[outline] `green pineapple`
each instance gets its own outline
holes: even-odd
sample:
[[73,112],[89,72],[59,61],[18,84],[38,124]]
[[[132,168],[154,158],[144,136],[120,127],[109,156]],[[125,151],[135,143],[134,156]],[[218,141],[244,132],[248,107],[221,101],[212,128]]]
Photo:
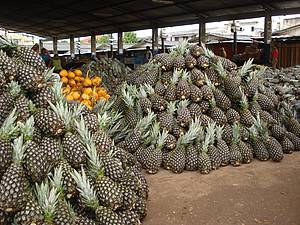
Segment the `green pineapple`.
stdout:
[[56,168],[61,168],[62,177],[61,184],[61,188],[63,188],[63,192],[66,199],[69,199],[75,196],[77,196],[77,191],[76,187],[77,187],[75,182],[71,175],[71,174],[73,171],[73,169],[69,163],[65,160],[60,160]]
[[294,151],[300,151],[300,138],[293,133],[289,132],[287,132],[286,135],[287,138],[293,143],[294,147]]
[[227,122],[232,125],[237,122],[240,122],[240,115],[235,109],[231,108],[229,108],[226,112],[226,114]]
[[[200,150],[201,150],[197,145],[197,144],[191,144],[187,146],[186,151],[186,162],[185,169],[189,171],[193,171],[198,170],[199,164],[199,160]],[[202,139],[204,135],[204,131],[202,127],[200,127],[199,131],[198,136],[195,141],[195,143],[197,143],[198,140]]]
[[200,89],[202,93],[203,99],[209,101],[212,97],[213,99],[214,95],[212,89],[207,85],[203,85]]
[[245,93],[248,97],[251,97],[255,95],[258,89],[259,83],[259,77],[263,75],[265,73],[266,67],[262,67],[261,69],[257,70],[254,71],[249,73],[249,75],[246,79],[246,84],[244,89]]
[[222,160],[221,162],[221,157],[220,152],[219,152],[217,147],[213,144],[215,144],[215,140],[216,124],[214,121],[213,123],[209,123],[206,129],[206,132],[209,138],[210,138],[210,142],[208,146],[208,150],[207,154],[208,154],[211,160],[211,165],[213,170],[217,169],[221,166]]
[[287,154],[291,154],[295,149],[294,145],[293,145],[292,141],[290,141],[285,135],[282,140],[281,139],[280,143],[282,147],[283,152]]
[[207,113],[210,107],[210,105],[209,100],[202,100],[202,101],[198,103],[199,107],[201,108],[201,112],[203,113]]
[[[286,132],[287,132],[285,128],[279,125],[275,124],[273,124],[269,129],[269,130],[273,137],[277,139],[279,141],[281,141],[285,136]],[[266,120],[265,122],[261,117],[262,121],[264,121],[266,124]]]
[[213,85],[217,87],[221,85],[222,84],[222,80],[219,75],[217,71],[212,67],[207,67],[209,68],[206,68],[204,72],[205,72],[205,74],[212,83]]
[[224,141],[228,144],[230,144],[232,142],[233,132],[232,126],[229,124],[225,124],[224,127],[222,137]]
[[202,71],[196,68],[193,68],[190,73],[191,73],[190,77],[193,84],[194,84],[199,87],[203,86],[205,83],[205,76],[202,72]]
[[125,224],[123,225],[139,225],[141,224],[139,216],[136,212],[129,210],[124,210],[126,211],[122,211],[118,213],[120,217],[124,220]]
[[243,159],[239,148],[238,145],[240,139],[239,132],[239,125],[236,123],[235,123],[232,128],[232,138],[230,148],[229,146],[230,152],[230,164],[233,166],[240,166],[242,162],[242,158]]
[[165,141],[165,148],[169,150],[171,150],[175,148],[176,146],[177,139],[176,141],[176,139],[172,134],[168,133],[166,138]]
[[283,122],[288,131],[294,134],[298,137],[300,137],[300,125],[296,118],[294,110],[286,104],[284,104],[284,118]]
[[15,108],[6,119],[2,125],[0,129],[0,163],[1,161],[0,168],[0,177],[3,175],[10,165],[13,159],[13,148],[11,144],[11,140],[13,139],[15,135],[18,130],[18,128],[15,124],[16,118],[17,118],[16,113],[15,115],[16,111]]
[[62,148],[62,147],[58,141],[57,139],[50,137],[45,136],[41,141],[39,146],[44,155],[45,154],[47,155],[47,159],[50,161],[52,166],[54,166],[59,162],[61,154]]
[[123,99],[127,106],[127,110],[124,112],[124,116],[126,124],[128,124],[129,127],[132,128],[135,126],[138,120],[138,116],[136,111],[135,108],[135,95],[132,95],[128,89],[128,91],[124,90],[122,90],[122,93]]
[[0,98],[0,126],[1,126],[9,115],[11,111],[13,108],[13,101],[11,101],[12,97],[8,92],[3,92],[5,93],[1,93]]
[[14,140],[13,147],[13,161],[2,177],[0,184],[0,210],[7,212],[12,212],[19,211],[25,207],[28,196],[28,192],[29,184],[26,178],[24,170],[22,166],[22,162],[24,157],[25,146],[23,144],[23,135]]
[[179,43],[177,47],[171,50],[170,55],[174,58],[173,63],[173,68],[176,69],[184,69],[186,64],[186,60],[185,56],[188,48],[188,43],[187,41],[183,41]]
[[47,86],[45,86],[40,89],[32,94],[32,100],[34,104],[38,107],[46,108],[49,107],[49,103],[50,101],[53,105],[55,102],[55,97],[53,92],[51,88]]
[[176,91],[176,95],[178,100],[182,100],[189,99],[190,95],[190,87],[188,81],[190,75],[188,74],[190,73],[185,70],[181,70],[181,77],[177,85]]
[[138,101],[141,108],[143,112],[143,113],[147,113],[149,109],[150,111],[152,107],[152,104],[147,95],[147,93],[144,87],[142,86],[140,86],[138,96],[139,101],[138,99]]
[[190,52],[193,57],[198,58],[202,53],[203,55],[204,51],[202,47],[196,44],[194,46],[193,44],[190,48]]
[[167,111],[164,111],[158,114],[158,121],[160,122],[160,126],[162,130],[163,129],[170,132],[170,130],[171,132],[175,123],[174,113],[176,110],[176,101],[173,102],[169,102],[167,106]]
[[225,114],[220,108],[216,106],[216,103],[215,98],[212,98],[210,101],[210,108],[208,112],[209,117],[213,119],[216,123],[218,125],[223,125],[227,123],[227,118]]
[[[160,65],[156,65],[151,63],[148,63],[147,66],[147,70],[140,76],[141,80],[142,81],[137,81],[137,85],[138,84],[147,84],[153,86],[155,85],[158,79],[161,72]],[[140,78],[138,76],[137,80]]]
[[208,154],[208,147],[210,144],[211,140],[208,134],[205,134],[204,140],[200,140],[196,145],[199,151],[199,164],[198,166],[200,173],[204,174],[208,174],[212,169],[212,165],[211,160]]
[[154,89],[149,85],[145,85],[146,90],[150,97],[151,105],[152,103],[152,108],[153,110],[158,112],[163,111],[167,108],[167,101],[161,96],[155,93]]
[[172,70],[170,71],[163,71],[160,77],[162,83],[166,85],[170,83],[170,79],[171,80],[173,75],[173,71]]
[[19,65],[18,63],[18,72],[16,76],[16,81],[27,91],[35,91],[43,87],[43,81],[42,74],[36,70],[32,67],[28,65],[20,63]]
[[257,96],[257,101],[261,108],[266,111],[271,112],[273,111],[275,106],[274,105],[273,101],[267,96],[261,93],[258,93]]
[[170,102],[171,101],[175,101],[176,99],[176,91],[177,87],[176,86],[178,82],[179,78],[181,74],[181,71],[176,69],[174,69],[174,71],[170,80],[170,82],[167,87],[165,93],[164,98],[165,100]]
[[193,119],[201,114],[202,114],[202,110],[200,106],[198,105],[200,104],[195,103],[191,103],[188,107],[188,108],[190,112],[190,114]]
[[202,89],[199,89],[196,85],[192,84],[190,84],[190,98],[192,102],[197,103],[201,101],[203,96],[203,94],[201,90]]
[[162,69],[164,70],[162,71],[170,71],[172,69],[174,61],[174,57],[171,55],[167,53],[159,53],[161,54],[156,54],[153,58],[153,62],[159,63],[160,64]]
[[114,225],[115,224],[125,224],[125,221],[115,212],[110,208],[105,207],[101,205],[100,204],[99,200],[99,196],[97,196],[97,188],[94,188],[90,183],[84,170],[82,168],[81,173],[82,174],[78,173],[75,169],[72,175],[73,179],[76,181],[78,188],[80,194],[86,207],[90,208],[95,211],[96,221],[100,224]]
[[196,67],[197,65],[197,59],[195,58],[194,57],[192,54],[187,54],[185,57],[185,64],[187,68],[192,69]]
[[0,49],[0,69],[4,74],[5,78],[7,81],[12,80],[16,77],[18,68],[15,62],[4,52]]
[[247,98],[243,93],[240,103],[240,112],[239,110],[240,116],[240,120],[241,124],[245,125],[246,127],[250,127],[252,126],[254,122],[254,118],[248,108],[248,102]]
[[169,153],[169,165],[167,165],[171,170],[172,172],[176,173],[180,173],[184,170],[185,166],[186,158],[186,147],[194,141],[197,137],[201,128],[200,122],[198,118],[197,118],[191,122],[189,129],[185,134],[178,139],[176,148]]
[[182,100],[184,101],[180,101],[178,106],[177,113],[177,120],[178,124],[182,127],[187,127],[190,123],[192,121],[192,117],[191,116],[188,108],[189,102],[188,100]]
[[250,142],[254,151],[253,153],[256,158],[262,161],[265,161],[269,159],[269,153],[262,139],[262,137],[260,137],[256,128],[254,127],[256,126],[252,126],[250,129]]
[[207,56],[201,55],[197,58],[197,67],[203,69],[207,68],[208,67],[210,63],[209,62],[209,58],[205,57]]
[[224,166],[228,165],[230,162],[230,152],[229,148],[227,144],[222,138],[223,130],[223,126],[216,126],[216,146],[219,152],[221,160],[221,165]]

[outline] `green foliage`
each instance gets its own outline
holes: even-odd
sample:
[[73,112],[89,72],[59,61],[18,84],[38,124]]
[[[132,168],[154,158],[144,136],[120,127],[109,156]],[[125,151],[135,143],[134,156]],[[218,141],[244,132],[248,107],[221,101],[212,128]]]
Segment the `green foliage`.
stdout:
[[108,44],[109,42],[109,40],[110,36],[108,35],[101,35],[96,37],[96,42],[102,44]]
[[137,43],[138,39],[137,40],[137,36],[135,32],[125,32],[123,35],[123,42],[127,44],[130,44]]

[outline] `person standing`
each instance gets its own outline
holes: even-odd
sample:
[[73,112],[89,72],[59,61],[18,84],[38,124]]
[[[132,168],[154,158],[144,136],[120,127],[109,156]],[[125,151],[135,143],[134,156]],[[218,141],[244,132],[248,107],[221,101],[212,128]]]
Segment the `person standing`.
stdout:
[[147,45],[146,50],[145,56],[146,62],[148,62],[152,59],[153,55],[151,51],[149,45],[148,47]]
[[276,45],[275,44],[271,53],[272,67],[274,69],[278,68],[278,63],[279,53],[278,49]]
[[55,54],[52,60],[52,65],[54,68],[54,72],[58,72],[63,69],[61,64],[61,60],[59,56],[57,55],[59,54]]
[[50,55],[47,49],[46,48],[42,48],[41,52],[41,56],[45,63],[47,67],[49,67],[51,59]]
[[221,47],[220,49],[221,53],[220,56],[224,58],[228,57],[227,56],[227,54],[224,48],[225,47]]

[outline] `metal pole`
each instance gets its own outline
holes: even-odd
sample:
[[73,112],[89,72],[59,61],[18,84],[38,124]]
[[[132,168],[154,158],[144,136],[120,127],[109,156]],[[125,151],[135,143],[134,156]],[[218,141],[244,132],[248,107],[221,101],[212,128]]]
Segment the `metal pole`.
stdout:
[[53,54],[58,54],[58,38],[57,37],[53,37]]
[[264,29],[264,63],[265,65],[269,64],[270,52],[271,43],[272,37],[272,19],[271,12],[268,10],[265,11]]
[[118,32],[118,53],[121,59],[121,57],[122,57],[124,52],[122,51],[124,51],[123,48],[123,32]]
[[75,57],[75,44],[74,37],[72,34],[70,37],[70,49],[71,59],[74,59]]
[[202,44],[200,43],[205,43],[205,39],[206,25],[204,21],[200,20],[199,23],[199,32],[198,37],[199,35],[198,40],[200,46]]
[[92,34],[91,37],[91,56],[92,58],[96,56],[96,38],[95,34]]
[[[110,48],[111,54],[111,58],[113,58],[113,43],[112,41]],[[110,34],[110,38],[113,39],[113,34]]]
[[158,28],[153,28],[152,31],[152,47],[153,55],[155,55],[158,51]]
[[234,49],[234,55],[237,54],[237,32],[235,28],[234,35],[234,47],[233,45]]

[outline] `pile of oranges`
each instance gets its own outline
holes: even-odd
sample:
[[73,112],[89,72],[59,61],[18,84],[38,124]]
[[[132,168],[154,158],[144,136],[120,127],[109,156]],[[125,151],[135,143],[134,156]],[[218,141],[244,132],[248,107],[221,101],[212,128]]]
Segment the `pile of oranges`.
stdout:
[[100,99],[104,100],[108,100],[110,97],[105,88],[101,87],[102,79],[100,76],[94,76],[90,79],[89,74],[84,75],[80,69],[69,70],[69,71],[63,69],[59,73],[61,81],[63,84],[63,92],[65,95],[67,100],[73,100],[81,102],[89,108],[92,109],[95,105]]

